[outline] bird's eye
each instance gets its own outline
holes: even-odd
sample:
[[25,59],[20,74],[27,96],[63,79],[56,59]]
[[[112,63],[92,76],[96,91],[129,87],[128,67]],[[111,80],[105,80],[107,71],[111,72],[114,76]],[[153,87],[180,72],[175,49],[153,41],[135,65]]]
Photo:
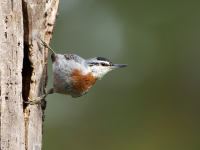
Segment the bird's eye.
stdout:
[[101,63],[102,66],[107,66],[107,64],[105,63]]

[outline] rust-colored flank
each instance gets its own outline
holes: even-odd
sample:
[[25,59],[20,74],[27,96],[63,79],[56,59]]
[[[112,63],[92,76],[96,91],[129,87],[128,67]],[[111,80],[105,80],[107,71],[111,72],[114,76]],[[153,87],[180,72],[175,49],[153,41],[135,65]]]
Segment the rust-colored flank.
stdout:
[[97,80],[98,79],[94,77],[91,72],[85,75],[82,74],[81,70],[78,69],[74,69],[74,72],[70,74],[70,76],[73,80],[72,84],[71,82],[73,88],[77,90],[77,91],[81,93],[82,92],[88,91]]

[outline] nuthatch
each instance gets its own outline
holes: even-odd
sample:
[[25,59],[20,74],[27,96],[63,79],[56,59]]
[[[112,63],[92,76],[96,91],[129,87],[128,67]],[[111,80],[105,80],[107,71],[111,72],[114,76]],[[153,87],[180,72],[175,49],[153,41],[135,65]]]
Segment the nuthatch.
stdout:
[[27,103],[33,104],[37,104],[40,100],[45,98],[48,94],[57,93],[63,94],[70,95],[74,98],[80,97],[86,94],[88,91],[96,81],[100,79],[107,73],[112,70],[117,68],[121,68],[127,66],[126,64],[114,64],[107,59],[102,57],[97,57],[86,60],[76,55],[72,54],[66,54],[62,55],[60,54],[56,54],[42,39],[38,37],[41,41],[43,46],[51,50],[53,54],[51,56],[52,61],[53,65],[53,88],[50,89],[46,94],[39,97],[34,100],[32,100]]

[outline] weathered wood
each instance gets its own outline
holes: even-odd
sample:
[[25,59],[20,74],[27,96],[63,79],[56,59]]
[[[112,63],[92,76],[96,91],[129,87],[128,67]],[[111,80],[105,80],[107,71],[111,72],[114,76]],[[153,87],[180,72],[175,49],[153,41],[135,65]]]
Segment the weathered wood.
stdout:
[[[32,0],[23,1],[24,20],[26,18],[28,19],[24,21],[25,33],[27,36],[25,39],[25,51],[27,46],[29,60],[31,66],[28,68],[31,70],[30,85],[29,94],[27,99],[34,99],[39,96],[44,94],[47,81],[47,62],[48,50],[42,47],[38,46],[37,36],[41,36],[44,40],[44,35],[46,41],[50,42],[52,36],[53,28],[49,29],[49,25],[47,25],[53,21],[48,18],[54,18],[53,23],[55,22],[56,16],[58,10],[58,1],[48,1],[46,4],[46,0],[40,1]],[[25,110],[25,126],[26,136],[25,140],[27,149],[37,148],[41,149],[42,137],[42,131],[43,111],[40,104],[38,105],[28,105]],[[55,8],[55,3],[57,4],[56,6]]]
[[24,115],[23,111],[22,86],[22,76],[21,71],[22,73],[23,57],[23,47],[24,49],[23,40],[23,24],[22,5],[21,1],[14,0],[12,1],[6,1],[0,0],[0,33],[1,31],[0,40],[0,55],[1,61],[0,59],[1,82],[1,149],[4,150],[25,150],[25,136]]
[[1,93],[0,102],[1,108],[1,149],[21,150],[25,149],[30,150],[39,150],[42,146],[42,137],[44,113],[44,108],[41,104],[33,105],[28,105],[22,102],[30,99],[33,99],[45,93],[47,82],[47,64],[48,50],[43,48],[39,43],[37,39],[37,35],[49,43],[52,35],[58,10],[59,0],[21,0],[23,1],[14,0],[8,1],[0,0],[0,67],[0,75],[1,87],[0,85]]

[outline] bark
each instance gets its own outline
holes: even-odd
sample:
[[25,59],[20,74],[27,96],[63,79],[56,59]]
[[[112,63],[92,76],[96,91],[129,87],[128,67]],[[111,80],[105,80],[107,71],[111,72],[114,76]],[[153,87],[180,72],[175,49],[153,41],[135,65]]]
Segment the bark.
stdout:
[[48,50],[43,48],[39,43],[36,36],[39,36],[48,43],[50,42],[52,35],[58,10],[59,0],[9,0],[11,1],[0,0],[0,67],[0,104],[1,138],[1,150],[38,150],[42,148],[42,144],[43,126],[45,103],[33,105],[28,105],[23,102],[38,97],[46,92],[47,78],[47,64]]

